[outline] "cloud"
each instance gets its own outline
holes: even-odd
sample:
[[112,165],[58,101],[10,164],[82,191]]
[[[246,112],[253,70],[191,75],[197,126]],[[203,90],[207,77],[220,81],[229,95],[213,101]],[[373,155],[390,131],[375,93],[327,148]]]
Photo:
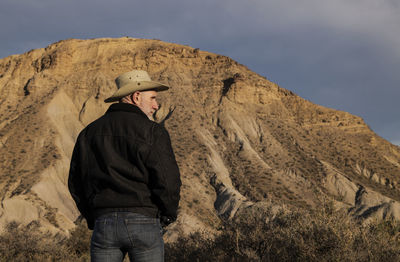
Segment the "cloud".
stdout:
[[400,121],[396,112],[400,112],[400,104],[396,101],[399,96],[400,75],[397,70],[400,66],[400,34],[397,33],[400,26],[400,3],[396,0],[337,0],[333,1],[319,0],[218,0],[189,1],[179,0],[149,0],[145,1],[119,0],[112,1],[98,0],[79,1],[43,0],[3,0],[0,4],[0,23],[7,26],[0,27],[0,34],[7,37],[5,41],[0,41],[0,57],[46,46],[53,42],[68,38],[118,37],[127,36],[160,40],[193,46],[205,50],[229,56],[267,78],[313,102],[362,116],[372,128],[387,139],[400,139],[396,136]]
[[[322,28],[331,31],[337,31],[354,32],[364,35],[382,43],[387,43],[394,48],[399,49],[400,35],[395,33],[398,29],[400,21],[400,5],[395,0],[384,0],[380,1],[370,0],[365,0],[361,1],[355,0],[338,0],[332,1],[310,0],[301,0],[297,1],[285,0],[279,0],[263,1],[249,1],[255,5],[249,5],[258,18],[260,26],[264,25],[268,22],[277,21],[279,26],[279,30],[286,30],[294,26],[299,27],[306,27],[318,25]],[[242,11],[242,7],[237,12]]]

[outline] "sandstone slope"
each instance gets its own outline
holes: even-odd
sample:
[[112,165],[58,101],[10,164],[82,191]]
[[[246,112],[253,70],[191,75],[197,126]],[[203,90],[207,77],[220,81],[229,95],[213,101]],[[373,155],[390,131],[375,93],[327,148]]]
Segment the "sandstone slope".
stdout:
[[171,227],[170,233],[186,233],[195,230],[215,231],[221,218],[232,218],[238,209],[266,200],[292,207],[317,208],[323,199],[333,199],[339,206],[364,219],[383,218],[391,215],[400,220],[400,149],[373,133],[360,117],[314,104],[271,82],[229,58],[190,47],[153,40],[121,38],[117,39],[68,40],[55,43],[45,48],[0,59],[0,227],[13,220],[26,224],[38,220],[45,230],[68,233],[74,226],[78,213],[69,195],[66,184],[71,153],[77,135],[84,126],[104,113],[109,106],[102,101],[115,90],[114,79],[121,73],[135,69],[146,69],[154,80],[161,81],[173,87],[171,91],[160,94],[161,108],[157,116],[161,118],[174,107],[173,115],[164,123],[169,131],[182,175],[182,188],[179,221]]

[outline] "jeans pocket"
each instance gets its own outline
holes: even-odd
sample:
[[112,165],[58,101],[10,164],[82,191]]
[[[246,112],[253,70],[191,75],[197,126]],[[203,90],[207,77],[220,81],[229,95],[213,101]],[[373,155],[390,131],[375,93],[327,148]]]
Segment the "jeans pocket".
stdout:
[[111,219],[107,219],[103,218],[104,219],[96,219],[94,228],[91,241],[91,244],[96,247],[103,248],[111,247],[115,245],[115,237],[114,227]]
[[131,223],[127,224],[127,228],[132,242],[132,246],[142,251],[150,250],[158,247],[163,246],[162,234],[160,231],[160,227],[159,223],[150,223]]

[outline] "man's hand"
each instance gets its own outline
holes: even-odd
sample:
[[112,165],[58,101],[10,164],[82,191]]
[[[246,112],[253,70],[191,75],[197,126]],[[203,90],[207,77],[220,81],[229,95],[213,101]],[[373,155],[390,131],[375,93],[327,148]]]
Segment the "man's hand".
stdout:
[[171,218],[166,216],[161,216],[160,221],[161,225],[163,228],[174,222],[175,221]]

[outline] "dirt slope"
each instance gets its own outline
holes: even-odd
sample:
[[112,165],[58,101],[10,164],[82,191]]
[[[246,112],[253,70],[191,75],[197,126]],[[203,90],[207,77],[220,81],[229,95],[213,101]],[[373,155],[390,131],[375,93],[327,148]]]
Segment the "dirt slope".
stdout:
[[154,80],[161,81],[173,87],[171,91],[159,94],[162,105],[157,118],[161,118],[172,108],[176,108],[165,124],[170,133],[183,181],[179,220],[170,230],[171,234],[205,230],[213,231],[218,227],[220,217],[232,217],[239,208],[267,200],[292,207],[318,208],[321,199],[334,199],[340,207],[347,208],[356,216],[368,219],[392,215],[400,220],[400,150],[371,131],[361,118],[350,114],[316,105],[273,83],[227,57],[180,45],[151,40],[122,38],[118,39],[66,40],[20,55],[15,55],[0,59],[0,227],[12,219],[27,224],[37,219],[46,230],[67,233],[73,226],[78,214],[66,187],[66,183],[71,153],[77,135],[84,126],[104,113],[109,106],[102,101],[115,91],[114,79],[121,73],[135,69],[146,69]]

